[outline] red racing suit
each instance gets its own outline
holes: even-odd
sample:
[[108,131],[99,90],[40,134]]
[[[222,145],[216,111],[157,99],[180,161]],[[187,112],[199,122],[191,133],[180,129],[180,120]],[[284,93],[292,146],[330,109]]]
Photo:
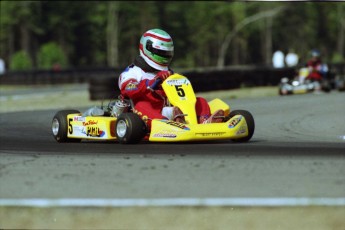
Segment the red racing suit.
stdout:
[[322,79],[321,71],[321,67],[322,63],[320,59],[312,59],[307,62],[307,66],[309,70],[309,74],[306,79],[308,79],[314,81],[321,81]]
[[[119,87],[121,91],[121,95],[125,98],[129,98],[133,100],[134,108],[135,112],[146,122],[150,129],[151,123],[151,119],[169,119],[161,114],[162,110],[164,106],[168,106],[166,104],[167,98],[161,86],[161,84],[154,92],[147,88],[152,85],[155,80],[155,76],[160,71],[152,72],[146,72],[138,66],[132,64],[123,71],[119,77],[118,82]],[[202,116],[208,118],[210,115],[210,109],[207,101],[203,98],[197,97],[196,107],[196,111],[198,118]]]

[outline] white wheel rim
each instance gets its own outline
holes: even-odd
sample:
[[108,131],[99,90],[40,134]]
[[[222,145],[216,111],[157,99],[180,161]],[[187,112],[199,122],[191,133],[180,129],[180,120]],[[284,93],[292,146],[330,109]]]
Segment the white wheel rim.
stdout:
[[121,138],[125,136],[127,128],[126,122],[123,120],[119,120],[117,123],[116,131],[119,138],[120,136]]
[[55,136],[57,136],[57,135],[59,131],[59,122],[55,117],[52,122],[52,131]]

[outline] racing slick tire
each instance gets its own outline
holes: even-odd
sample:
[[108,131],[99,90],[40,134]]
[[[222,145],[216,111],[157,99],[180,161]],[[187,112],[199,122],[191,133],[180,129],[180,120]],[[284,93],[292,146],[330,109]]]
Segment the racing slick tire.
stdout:
[[147,132],[147,130],[146,126],[144,122],[140,117],[140,116],[134,113],[122,113],[117,119],[117,121],[115,127],[115,131],[117,139],[121,144],[134,144],[138,143],[143,139]]
[[248,128],[248,135],[245,137],[240,138],[236,139],[232,139],[232,141],[237,142],[245,142],[249,141],[252,137],[254,133],[255,128],[255,124],[254,119],[251,113],[245,110],[235,110],[231,112],[230,111],[229,117],[232,117],[236,115],[241,115],[245,118]]
[[58,111],[54,116],[52,122],[52,132],[54,137],[56,141],[60,143],[69,142],[81,142],[81,139],[75,138],[68,138],[67,134],[68,130],[68,124],[67,115],[72,114],[81,113],[77,110],[61,110],[63,111]]

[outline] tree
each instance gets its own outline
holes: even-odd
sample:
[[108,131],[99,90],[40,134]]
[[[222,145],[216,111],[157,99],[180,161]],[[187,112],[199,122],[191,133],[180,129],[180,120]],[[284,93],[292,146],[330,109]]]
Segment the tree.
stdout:
[[111,2],[108,2],[108,12],[107,29],[106,27],[107,35],[107,62],[108,66],[114,67],[118,67],[119,66],[118,53],[118,28],[119,24],[118,21],[119,3],[113,1],[109,1]]
[[[9,57],[10,57],[18,50],[24,50],[32,59],[34,56],[34,48],[32,45],[34,42],[34,35],[41,32],[40,28],[36,23],[36,15],[31,13],[39,7],[40,3],[33,1],[1,1],[1,18],[0,22],[1,32],[1,53],[5,53],[8,55],[0,54]],[[6,57],[5,60],[9,60]]]
[[344,56],[345,42],[344,16],[345,8],[345,3],[339,2],[263,2],[181,1],[44,1],[0,1],[1,6],[0,35],[0,48],[1,56],[7,64],[15,52],[25,50],[31,57],[34,67],[39,64],[34,62],[41,46],[50,42],[54,42],[62,49],[66,56],[68,66],[80,67],[89,66],[101,66],[123,67],[127,65],[138,55],[138,45],[140,37],[146,30],[158,27],[167,31],[174,38],[175,56],[172,63],[173,67],[184,68],[193,68],[197,67],[251,64],[267,64],[270,60],[270,56],[273,50],[293,48],[302,60],[308,57],[309,51],[313,48],[319,48],[322,52],[325,60],[342,60]]
[[60,67],[66,67],[67,65],[67,60],[66,56],[61,48],[54,42],[50,42],[41,46],[37,56],[38,62],[38,67],[41,69],[51,69],[55,66],[57,65]]
[[335,61],[339,61],[344,60],[345,52],[345,15],[344,17],[345,11],[345,5],[338,5],[337,9],[338,13],[337,16],[339,19],[339,26],[337,44],[337,54],[333,55],[335,56],[337,55],[340,57]]
[[272,17],[274,16],[285,8],[284,6],[280,6],[276,8],[275,9],[257,13],[251,16],[246,18],[235,26],[234,29],[227,34],[220,48],[217,64],[217,67],[220,68],[224,67],[225,63],[225,55],[230,43],[237,33],[247,25],[263,18]]
[[11,58],[10,61],[10,70],[31,70],[33,65],[32,62],[32,61],[29,55],[25,50],[22,50],[15,53],[14,54]]

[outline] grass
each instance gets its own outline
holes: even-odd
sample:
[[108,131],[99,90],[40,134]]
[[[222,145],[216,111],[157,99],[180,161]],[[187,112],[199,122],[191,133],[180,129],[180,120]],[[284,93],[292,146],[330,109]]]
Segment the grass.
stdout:
[[345,230],[345,224],[344,218],[345,211],[344,207],[324,207],[317,206],[313,207],[207,207],[147,207],[105,208],[90,207],[48,208],[36,208],[0,207],[0,228],[11,229],[134,229],[138,230],[155,229],[180,229],[197,230],[210,229],[214,230],[221,229],[248,230],[281,230],[302,229],[325,230]]

